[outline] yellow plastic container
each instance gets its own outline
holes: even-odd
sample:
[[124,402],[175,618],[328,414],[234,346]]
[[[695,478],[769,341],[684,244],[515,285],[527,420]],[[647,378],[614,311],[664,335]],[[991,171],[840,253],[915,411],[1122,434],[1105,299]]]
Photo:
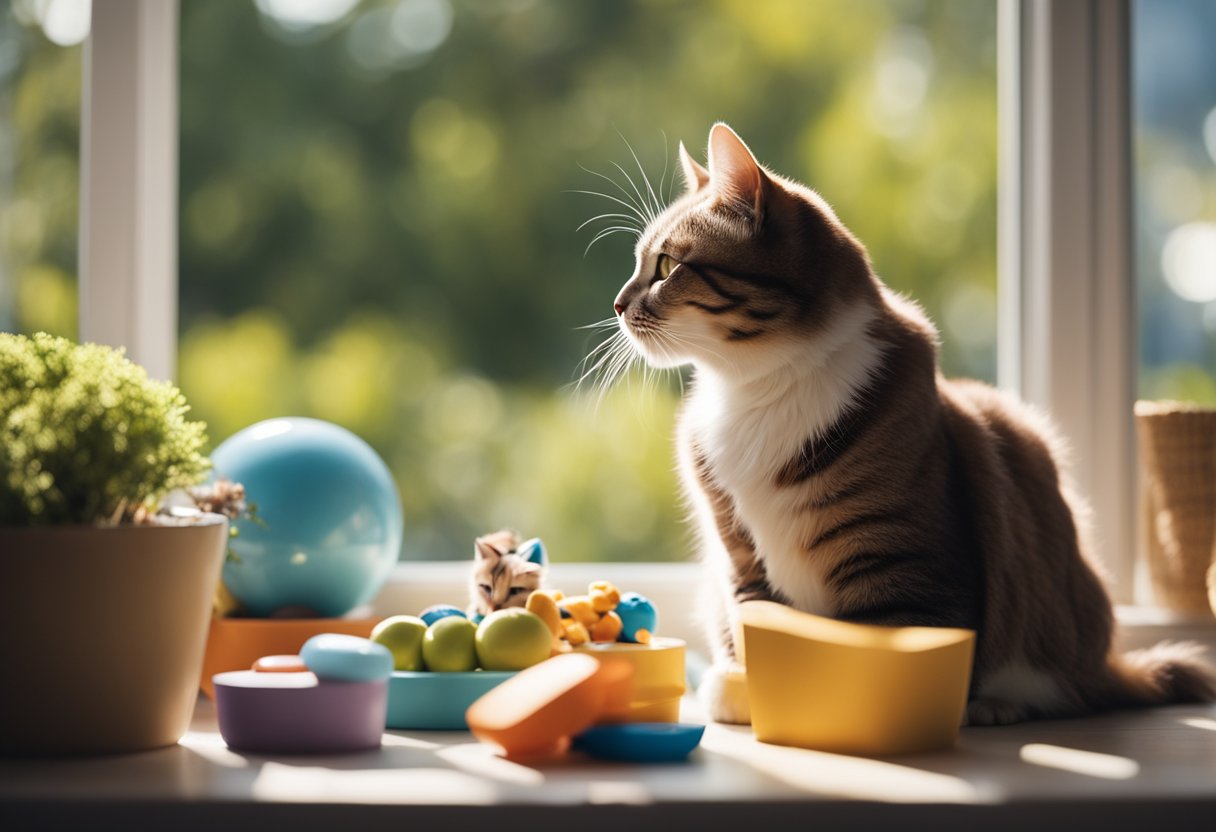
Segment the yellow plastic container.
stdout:
[[592,655],[603,663],[629,665],[633,672],[633,692],[627,707],[610,710],[605,716],[605,722],[679,722],[680,701],[685,691],[685,643],[680,639],[655,637],[648,645],[617,642],[603,643],[591,642],[577,647],[574,652]]
[[741,617],[746,659],[747,690],[754,734],[761,741],[828,751],[876,756],[929,750],[949,746],[956,741],[966,705],[972,665],[975,634],[971,630],[923,627],[882,627],[854,624],[803,613],[777,603],[756,601],[742,604]]

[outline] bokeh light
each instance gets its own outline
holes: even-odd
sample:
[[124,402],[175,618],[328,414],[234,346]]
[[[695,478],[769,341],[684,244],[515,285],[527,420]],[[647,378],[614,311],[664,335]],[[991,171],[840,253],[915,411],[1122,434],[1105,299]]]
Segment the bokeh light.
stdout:
[[1216,300],[1216,223],[1194,222],[1178,227],[1170,233],[1162,250],[1161,266],[1168,285],[1180,298],[1197,303],[1205,303]]
[[340,20],[359,4],[360,0],[255,0],[257,7],[261,13],[286,30],[292,32],[300,32],[332,24]]

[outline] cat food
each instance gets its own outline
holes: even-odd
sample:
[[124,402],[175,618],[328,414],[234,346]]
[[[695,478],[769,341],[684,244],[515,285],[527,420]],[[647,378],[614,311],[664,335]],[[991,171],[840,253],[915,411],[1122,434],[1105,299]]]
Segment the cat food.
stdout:
[[589,631],[592,641],[599,642],[616,642],[621,634],[623,629],[622,621],[615,611],[606,611],[600,619]]
[[[555,597],[561,621],[560,639],[572,647],[589,642],[623,642],[639,644],[649,644],[657,627],[657,611],[650,600],[636,592],[621,593],[611,582],[597,581],[590,584],[587,595],[564,597],[550,590],[536,590],[529,598],[529,605],[540,592],[551,598]],[[548,603],[537,599],[537,605]]]

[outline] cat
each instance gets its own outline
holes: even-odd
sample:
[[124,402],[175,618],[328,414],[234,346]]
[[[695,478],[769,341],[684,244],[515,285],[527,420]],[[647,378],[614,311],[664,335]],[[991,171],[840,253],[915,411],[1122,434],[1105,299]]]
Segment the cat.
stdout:
[[494,611],[510,607],[524,607],[531,592],[543,586],[548,561],[546,550],[538,537],[522,542],[519,534],[506,529],[476,538],[474,545],[474,559],[470,584],[470,608],[476,615],[484,617]]
[[692,365],[692,380],[676,421],[679,468],[711,578],[707,620],[714,655],[700,692],[712,718],[746,724],[749,716],[737,698],[725,696],[724,680],[736,665],[738,603],[761,598],[840,620],[876,624],[962,627],[977,631],[977,649],[966,718],[972,724],[1008,724],[1030,718],[1078,715],[1113,707],[1213,699],[1216,683],[1194,644],[1167,644],[1125,655],[1112,651],[1113,609],[1098,574],[1085,555],[1082,503],[1072,495],[1062,470],[1063,449],[1046,417],[1008,394],[977,381],[947,380],[937,368],[938,333],[919,305],[889,289],[874,273],[866,250],[815,191],[764,169],[729,126],[719,122],[710,131],[707,169],[678,147],[687,190],[648,223],[636,243],[636,269],[613,303],[619,326],[644,361],[657,368]]

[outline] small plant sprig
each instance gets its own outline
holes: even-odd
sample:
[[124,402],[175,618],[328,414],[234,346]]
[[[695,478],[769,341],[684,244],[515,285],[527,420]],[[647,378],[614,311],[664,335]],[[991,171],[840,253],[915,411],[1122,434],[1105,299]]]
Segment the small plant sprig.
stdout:
[[79,344],[44,333],[28,336],[0,333],[0,526],[34,526],[139,522],[155,509],[160,499],[172,489],[191,487],[203,479],[211,465],[201,451],[206,442],[205,423],[187,419],[189,405],[174,384],[149,379],[145,370],[127,359],[121,350],[93,344]]
[[[232,520],[246,520],[264,528],[268,527],[263,518],[258,515],[256,503],[247,501],[244,485],[221,478],[212,483],[193,487],[187,492],[200,511],[221,514]],[[227,552],[227,562],[240,563],[240,559],[230,545]],[[236,524],[230,522],[229,531],[230,540],[240,535]]]

